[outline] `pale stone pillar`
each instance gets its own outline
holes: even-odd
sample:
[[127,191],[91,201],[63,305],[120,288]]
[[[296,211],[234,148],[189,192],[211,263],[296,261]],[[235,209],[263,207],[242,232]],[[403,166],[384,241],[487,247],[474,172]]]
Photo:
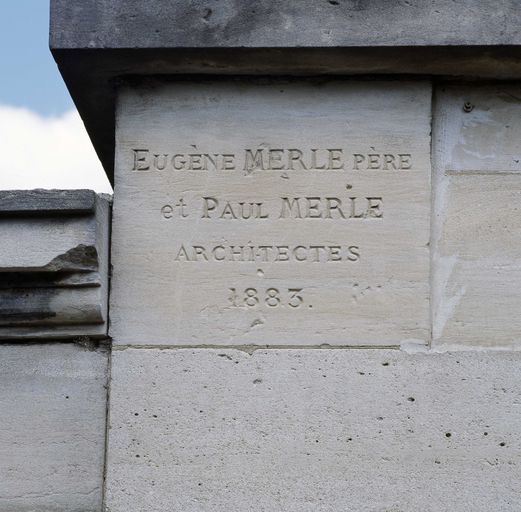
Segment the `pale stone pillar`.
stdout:
[[[500,479],[501,509],[518,502],[512,487],[520,475],[516,461],[506,464],[519,447],[516,435],[521,419],[515,406],[518,353],[437,353],[442,344],[438,335],[431,349],[431,293],[452,289],[457,274],[440,275],[445,257],[438,254],[448,228],[431,244],[433,233],[440,233],[440,217],[453,222],[466,236],[455,239],[466,248],[481,243],[465,221],[488,231],[492,241],[511,240],[511,233],[482,226],[492,205],[475,198],[480,216],[462,217],[464,196],[439,202],[451,173],[440,174],[440,139],[454,144],[452,125],[442,114],[434,122],[435,153],[431,153],[432,86],[430,82],[355,82],[336,79],[321,82],[300,80],[145,81],[120,88],[117,116],[114,219],[112,245],[111,337],[113,342],[106,503],[109,510],[347,510],[426,510],[465,509],[468,504],[483,512],[496,502],[496,494],[480,493],[483,478]],[[481,323],[497,330],[489,338],[474,319],[474,333],[465,343],[505,349],[504,338],[515,348],[514,323],[500,328],[494,306],[481,294]],[[479,283],[488,259],[466,263],[471,282]],[[475,112],[466,124],[471,131],[484,115]],[[496,282],[516,288],[494,268]],[[463,117],[467,114],[459,102],[449,110]],[[435,303],[434,316],[447,309],[447,302]],[[431,154],[434,159],[434,202],[431,187]],[[477,127],[490,131],[487,116]],[[516,182],[511,181],[509,195],[517,195]],[[438,98],[434,112],[446,105]],[[506,178],[515,179],[514,164]],[[461,179],[475,179],[476,171]]]
[[520,95],[517,83],[502,84],[501,79],[521,80],[520,9],[515,1],[410,2],[356,1],[161,2],[53,0],[51,47],[115,189],[111,254],[113,266],[109,318],[112,347],[104,504],[106,512],[235,511],[515,511],[520,509],[519,320],[519,170]]

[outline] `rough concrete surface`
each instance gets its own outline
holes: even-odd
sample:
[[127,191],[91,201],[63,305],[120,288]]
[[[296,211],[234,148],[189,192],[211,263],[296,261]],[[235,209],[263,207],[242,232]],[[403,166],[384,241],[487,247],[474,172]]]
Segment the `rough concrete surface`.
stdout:
[[471,352],[410,355],[400,351],[372,350],[258,350],[251,355],[236,350],[155,349],[126,349],[113,352],[108,463],[107,508],[111,512],[232,511],[334,512],[338,511],[405,512],[465,512],[516,511],[521,509],[521,445],[520,441],[521,417],[520,354],[504,352]]
[[516,0],[461,0],[457,2],[449,0],[425,0],[390,2],[386,0],[300,0],[296,2],[281,2],[277,0],[258,0],[254,2],[231,0],[180,0],[172,2],[129,0],[52,0],[51,47],[58,49],[128,48],[253,47],[308,47],[437,46],[519,44],[521,40],[518,29],[521,17]]
[[5,512],[101,512],[102,484],[105,438],[106,396],[108,351],[102,350],[91,350],[72,344],[51,344],[41,345],[0,345],[0,409],[2,417],[0,423],[0,511]]

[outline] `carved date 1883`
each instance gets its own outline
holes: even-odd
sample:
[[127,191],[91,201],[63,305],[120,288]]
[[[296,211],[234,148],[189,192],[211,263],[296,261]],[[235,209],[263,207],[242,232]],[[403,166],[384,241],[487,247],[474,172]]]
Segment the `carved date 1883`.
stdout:
[[229,288],[229,296],[228,300],[232,307],[246,307],[251,308],[262,307],[275,308],[288,306],[293,309],[301,307],[304,303],[304,299],[302,295],[303,288],[289,288],[282,290],[273,287],[262,290],[252,287],[237,291],[237,288]]

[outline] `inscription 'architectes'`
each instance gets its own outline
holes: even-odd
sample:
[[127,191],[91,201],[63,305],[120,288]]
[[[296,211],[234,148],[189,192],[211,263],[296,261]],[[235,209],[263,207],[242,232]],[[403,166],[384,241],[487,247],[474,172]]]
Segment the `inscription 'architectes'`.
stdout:
[[187,245],[183,244],[175,252],[174,261],[181,262],[258,262],[313,262],[317,263],[324,262],[356,262],[360,260],[360,247],[355,245],[346,246],[338,245],[297,245],[293,246],[283,245],[254,245],[250,244],[244,245],[218,245],[210,247],[202,245]]
[[411,153],[349,153],[341,149],[263,149],[245,149],[242,154],[228,153],[171,152],[173,153],[154,152],[148,149],[132,149],[133,155],[133,171],[227,171],[242,170],[247,172],[262,171],[278,171],[307,170],[311,171],[372,170],[381,170],[388,171],[413,169],[412,157]]

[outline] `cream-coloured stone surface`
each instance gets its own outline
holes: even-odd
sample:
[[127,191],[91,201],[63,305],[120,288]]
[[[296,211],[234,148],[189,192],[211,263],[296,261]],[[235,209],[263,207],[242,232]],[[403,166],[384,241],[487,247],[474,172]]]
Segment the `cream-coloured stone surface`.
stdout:
[[250,355],[239,350],[179,349],[126,349],[113,352],[106,505],[109,512],[236,511],[335,512],[339,511],[374,512],[465,512],[516,511],[521,509],[521,441],[521,393],[519,367],[521,363],[520,352],[468,352],[412,355],[396,350],[259,350]]
[[438,347],[476,346],[517,348],[521,346],[521,319],[519,315],[521,277],[521,87],[509,85],[498,86],[446,87],[438,90],[434,118],[434,205],[432,277],[433,343]]
[[72,344],[49,343],[44,345],[0,345],[0,511],[6,512],[101,512],[107,397],[107,374],[108,352],[100,349],[92,350]]
[[428,83],[322,81],[313,83],[280,83],[233,81],[169,83],[165,81],[121,89],[118,99],[116,169],[112,254],[111,334],[116,344],[239,345],[245,344],[294,345],[397,345],[404,341],[426,343],[430,337],[429,302],[430,140],[431,87]]

